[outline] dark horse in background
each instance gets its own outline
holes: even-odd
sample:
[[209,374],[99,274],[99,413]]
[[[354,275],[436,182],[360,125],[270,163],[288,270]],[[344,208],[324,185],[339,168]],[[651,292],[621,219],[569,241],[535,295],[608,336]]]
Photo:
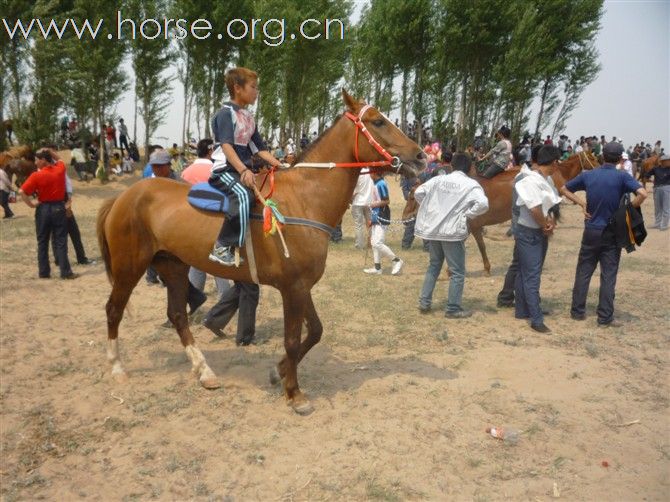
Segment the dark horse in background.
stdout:
[[35,158],[33,150],[28,145],[18,145],[0,153],[0,168],[4,169],[8,176],[11,182],[14,179],[15,186],[19,187],[25,182],[29,175],[36,171],[36,167],[34,163]]
[[[490,275],[490,265],[483,236],[483,228],[487,226],[502,223],[511,219],[512,192],[514,179],[520,169],[516,167],[499,174],[490,179],[476,175],[474,167],[469,174],[480,183],[489,201],[489,208],[487,212],[469,221],[469,228],[477,243],[483,262],[486,273]],[[590,153],[582,152],[572,155],[561,163],[559,168],[552,177],[555,185],[558,190],[569,180],[575,177],[583,170],[596,168],[599,164],[595,156]],[[412,190],[403,212],[402,218],[407,220],[418,213],[418,205],[414,199]]]
[[[175,181],[156,178],[138,182],[116,198],[103,203],[98,216],[97,229],[99,242],[112,290],[106,306],[108,333],[108,356],[114,377],[123,382],[127,378],[119,357],[118,328],[131,293],[150,264],[156,269],[167,286],[167,312],[178,333],[195,373],[205,388],[216,388],[221,384],[196,345],[188,325],[186,306],[189,265],[210,274],[240,281],[252,282],[247,253],[242,249],[243,263],[238,267],[225,267],[209,260],[208,255],[222,223],[222,215],[198,210],[189,205],[186,198],[189,186]],[[312,411],[311,405],[298,387],[297,366],[304,356],[321,339],[322,327],[310,292],[324,272],[329,242],[329,233],[309,226],[290,225],[284,226],[284,236],[291,254],[287,259],[277,238],[263,238],[262,223],[252,220],[250,228],[259,282],[279,289],[283,300],[285,356],[270,374],[274,384],[281,380],[286,398],[297,413],[306,414]],[[343,91],[343,97],[347,110],[302,156],[299,163],[354,163],[379,161],[382,155],[377,146],[395,158],[396,171],[412,177],[425,167],[425,156],[419,147],[375,109],[356,101]],[[273,199],[285,216],[307,219],[334,227],[339,223],[351,199],[361,169],[343,167],[324,169],[309,167],[294,167],[277,172]],[[372,135],[370,140],[360,133],[364,128]],[[307,336],[301,340],[303,322],[307,329]]]

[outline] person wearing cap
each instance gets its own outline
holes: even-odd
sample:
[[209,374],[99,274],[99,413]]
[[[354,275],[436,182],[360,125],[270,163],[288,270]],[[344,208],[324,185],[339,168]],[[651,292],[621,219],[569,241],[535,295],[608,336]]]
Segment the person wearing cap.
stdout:
[[624,151],[621,155],[621,160],[617,163],[616,168],[623,171],[627,173],[633,178],[633,170],[632,163],[629,159],[629,155]]
[[151,165],[152,175],[149,177],[161,177],[173,179],[177,179],[176,175],[172,169],[172,158],[168,151],[161,149],[157,149],[150,155],[149,164]]
[[[50,237],[53,233],[55,255],[60,269],[60,276],[64,279],[75,279],[78,275],[73,273],[67,255],[67,246],[66,197],[65,165],[52,150],[44,148],[35,153],[35,164],[38,170],[30,175],[20,188],[19,194],[24,202],[31,208],[36,208],[35,213],[39,278],[50,278],[50,267],[48,251]],[[34,203],[31,197],[36,194],[39,202]]]
[[415,235],[428,241],[429,253],[429,261],[419,299],[419,311],[426,314],[431,309],[433,292],[445,259],[451,273],[445,317],[459,319],[470,317],[472,312],[462,308],[462,302],[465,274],[465,241],[469,235],[468,220],[484,213],[488,210],[488,200],[480,184],[467,175],[472,163],[470,155],[462,153],[456,153],[452,155],[451,164],[453,170],[450,174],[433,177],[418,187],[415,192],[415,200],[420,204],[415,223]]
[[654,177],[653,190],[654,210],[655,220],[654,225],[650,228],[656,228],[660,230],[668,230],[670,222],[670,155],[665,154],[659,158],[659,165],[655,166],[644,175],[647,178]]
[[[156,148],[152,152],[143,176],[151,178],[162,177],[173,179],[177,178],[171,168],[171,156],[167,151],[161,148]],[[149,285],[160,284],[157,272],[152,266],[147,267],[146,281]]]
[[498,139],[498,143],[481,159],[480,163],[484,164],[483,170],[481,176],[489,179],[498,174],[505,171],[510,164],[512,157],[511,131],[507,126],[502,126],[496,134],[496,138]]
[[[615,289],[621,250],[616,244],[614,232],[609,225],[610,219],[619,206],[622,196],[627,193],[636,193],[632,203],[633,207],[639,207],[647,197],[647,193],[641,185],[625,172],[616,170],[615,165],[619,161],[624,150],[622,145],[617,142],[609,142],[603,148],[604,163],[601,168],[584,171],[561,187],[561,194],[582,207],[585,219],[585,225],[580,248],[572,295],[571,316],[573,320],[584,320],[588,290],[591,278],[597,265],[600,264],[600,284],[599,301],[597,309],[597,321],[599,327],[620,326],[614,319],[614,305]],[[586,202],[576,196],[574,192],[581,190],[586,191]]]
[[560,150],[552,145],[544,145],[537,154],[537,169],[528,173],[515,184],[516,204],[519,208],[519,215],[514,229],[515,245],[518,263],[518,268],[515,280],[515,318],[520,319],[528,319],[532,329],[540,333],[550,333],[551,331],[544,323],[544,314],[540,304],[540,290],[542,266],[548,245],[548,239],[553,233],[556,224],[548,211],[562,201],[547,179],[555,172],[560,162]]

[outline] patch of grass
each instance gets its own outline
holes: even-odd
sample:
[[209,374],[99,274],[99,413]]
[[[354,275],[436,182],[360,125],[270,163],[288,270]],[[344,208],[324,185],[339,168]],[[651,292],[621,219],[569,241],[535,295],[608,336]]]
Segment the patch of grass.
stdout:
[[470,468],[476,468],[483,464],[483,459],[479,458],[472,457],[468,457],[467,462]]
[[47,367],[47,371],[48,371],[54,376],[62,376],[67,374],[76,372],[76,369],[72,361],[59,361]]
[[379,500],[389,502],[401,502],[402,498],[398,494],[394,492],[393,488],[386,486],[382,485],[375,480],[371,479],[366,482],[366,494],[369,499],[374,500]]
[[122,419],[115,417],[110,417],[104,421],[104,426],[106,430],[114,432],[123,432],[128,430],[138,425],[141,422],[134,420],[130,421],[126,421]]
[[530,439],[531,438],[536,434],[539,432],[543,431],[543,429],[539,424],[535,423],[532,423],[530,427],[526,428],[524,432],[524,435]]
[[211,491],[207,484],[201,481],[195,485],[194,490],[195,495],[200,497],[204,497],[210,495]]
[[584,347],[588,355],[593,358],[597,358],[600,352],[599,349],[595,343],[591,341],[588,341],[584,343]]

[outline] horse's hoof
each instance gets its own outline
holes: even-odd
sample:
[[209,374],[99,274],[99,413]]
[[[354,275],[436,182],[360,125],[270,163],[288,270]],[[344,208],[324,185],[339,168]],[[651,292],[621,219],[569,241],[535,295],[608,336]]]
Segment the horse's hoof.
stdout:
[[276,366],[274,366],[270,369],[269,376],[269,380],[272,385],[278,385],[281,381],[281,377],[278,370]]
[[302,416],[306,416],[312,413],[314,410],[313,406],[308,400],[304,400],[299,402],[292,402],[291,404],[294,411],[298,414]]
[[203,387],[210,390],[219,388],[221,387],[221,383],[217,377],[210,377],[201,379],[200,378],[200,382]]

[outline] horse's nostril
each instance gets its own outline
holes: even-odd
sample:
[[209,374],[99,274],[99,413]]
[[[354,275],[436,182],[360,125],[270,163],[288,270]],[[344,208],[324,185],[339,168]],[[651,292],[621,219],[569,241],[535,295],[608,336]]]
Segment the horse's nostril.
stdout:
[[426,154],[422,151],[418,153],[416,157],[417,157],[417,159],[422,161],[426,159],[427,158]]

